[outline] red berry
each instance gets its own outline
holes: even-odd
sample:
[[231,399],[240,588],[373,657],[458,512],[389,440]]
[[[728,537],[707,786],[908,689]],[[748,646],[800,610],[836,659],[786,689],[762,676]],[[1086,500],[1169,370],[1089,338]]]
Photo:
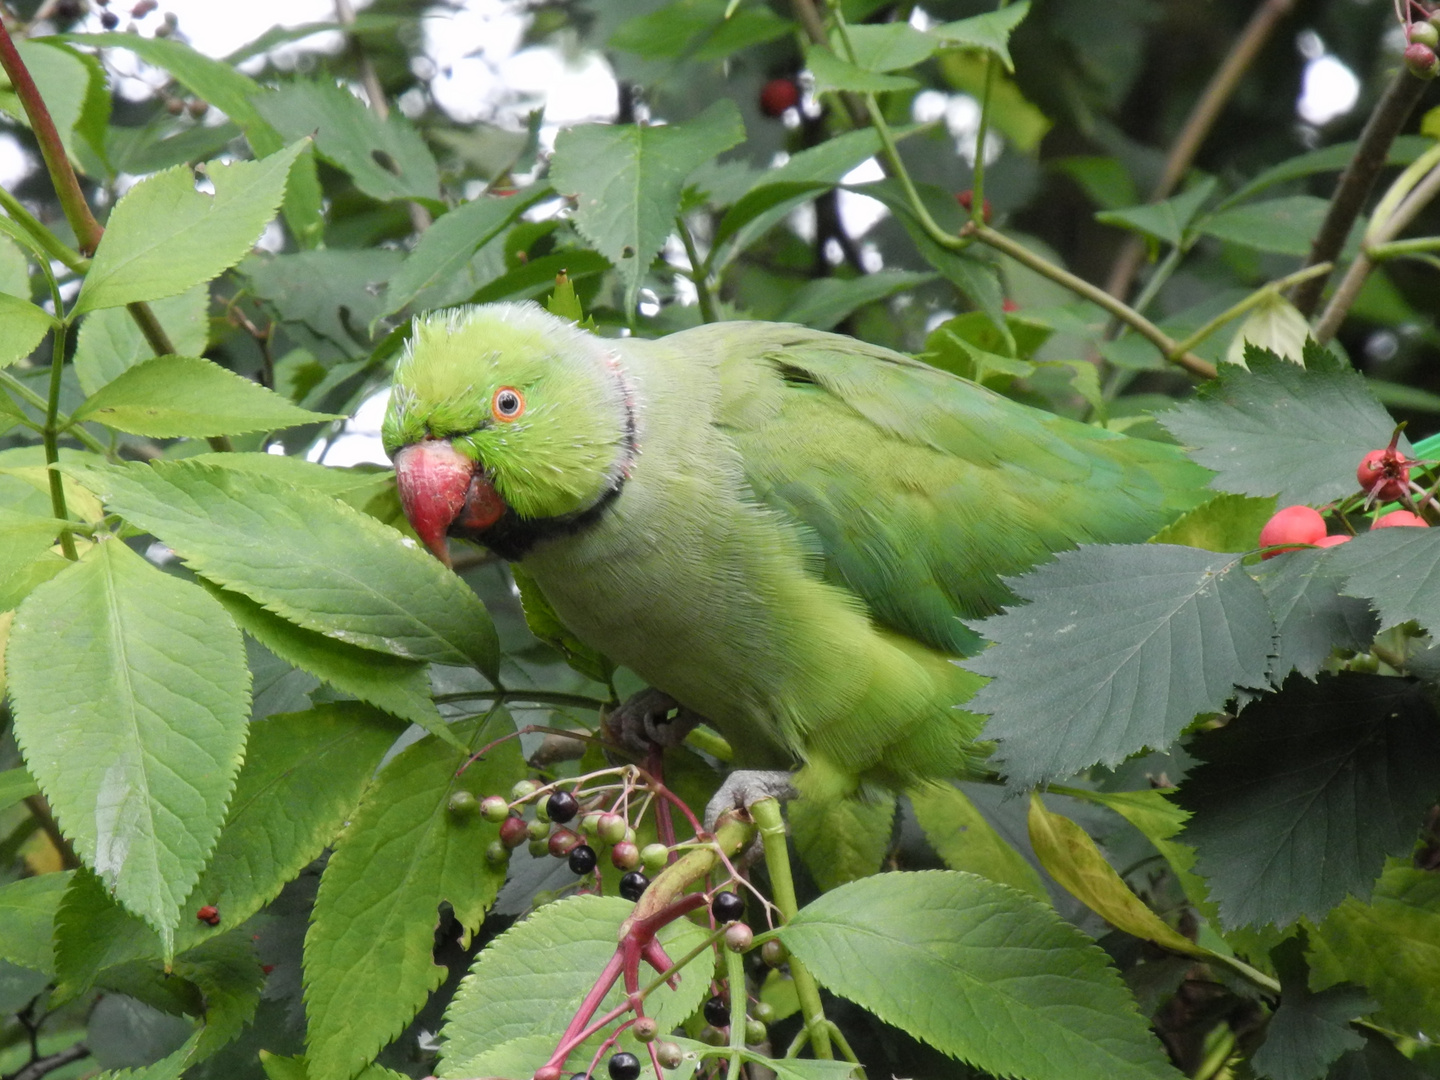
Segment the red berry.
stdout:
[[262,972],[267,975],[273,972],[275,968],[275,964],[263,964],[262,967]]
[[633,870],[640,865],[641,858],[639,850],[633,843],[623,841],[613,846],[610,855],[612,864],[618,869],[624,871]]
[[[967,189],[956,194],[956,199],[960,206],[968,212],[973,210],[973,189]],[[992,209],[990,201],[987,197],[982,203],[982,219],[985,224],[990,224],[992,217]]]
[[784,114],[788,109],[796,107],[800,100],[799,88],[793,79],[782,77],[769,80],[762,88],[759,97],[759,107],[765,115],[776,118]]
[[1006,313],[1012,313],[1020,310],[1019,305],[1013,300],[1009,298],[1005,298],[1002,302],[1002,311]]
[[563,858],[567,857],[582,844],[581,837],[573,831],[568,829],[558,829],[549,837],[548,846],[550,854],[558,858]]
[[1409,463],[1400,452],[1393,447],[1367,452],[1357,469],[1356,476],[1361,488],[1374,498],[1383,501],[1389,501],[1401,498],[1409,489]]
[[1412,75],[1422,79],[1433,79],[1440,71],[1440,61],[1432,48],[1420,42],[1413,42],[1406,47],[1403,54],[1404,63]]
[[1327,548],[1337,546],[1352,539],[1349,535],[1342,534],[1323,537],[1314,544],[1319,548]]
[[510,816],[502,823],[499,830],[499,840],[506,848],[513,849],[526,842],[528,838],[528,826],[524,818],[517,816]]
[[727,927],[723,937],[727,948],[734,952],[744,952],[751,948],[753,941],[753,932],[749,926],[744,923],[736,922]]
[[196,918],[201,921],[213,926],[218,925],[221,921],[218,909],[213,905],[205,905],[196,910]]
[[1428,523],[1421,517],[1409,511],[1403,510],[1396,510],[1382,516],[1374,522],[1371,529],[1393,527],[1428,527]]
[[[1325,537],[1326,525],[1321,515],[1310,506],[1294,505],[1279,510],[1260,531],[1259,543],[1262,548],[1280,545],[1315,544]],[[1262,554],[1262,558],[1267,559],[1286,551],[1297,550],[1292,546]]]

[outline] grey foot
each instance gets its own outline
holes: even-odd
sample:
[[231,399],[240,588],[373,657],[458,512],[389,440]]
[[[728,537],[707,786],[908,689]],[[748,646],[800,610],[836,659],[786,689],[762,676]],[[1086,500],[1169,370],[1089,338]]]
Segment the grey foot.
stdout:
[[682,706],[671,696],[652,687],[633,695],[609,714],[606,723],[610,736],[627,749],[643,757],[656,747],[671,747],[680,745],[692,729],[705,721],[702,716]]
[[796,798],[798,793],[792,782],[791,773],[784,771],[758,770],[738,770],[730,774],[707,804],[704,821],[706,829],[712,832],[721,814],[730,809],[746,809],[765,798],[774,798],[783,802]]

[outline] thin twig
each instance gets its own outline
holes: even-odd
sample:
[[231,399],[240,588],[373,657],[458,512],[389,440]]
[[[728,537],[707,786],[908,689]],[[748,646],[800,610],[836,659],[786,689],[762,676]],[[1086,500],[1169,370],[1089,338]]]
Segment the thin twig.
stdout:
[[76,1043],[71,1046],[49,1055],[34,1060],[7,1078],[7,1080],[37,1080],[72,1063],[89,1057],[91,1052],[84,1043]]
[[13,194],[0,186],[0,206],[46,253],[77,273],[82,273],[89,269],[90,261],[60,241],[58,237],[27,210]]
[[[1168,154],[1160,177],[1150,194],[1150,203],[1160,202],[1171,194],[1189,169],[1202,144],[1245,74],[1281,19],[1293,8],[1295,0],[1268,0],[1260,5],[1233,44],[1224,60],[1197,101]],[[1143,261],[1146,248],[1143,238],[1132,235],[1125,243],[1115,261],[1105,288],[1111,295],[1123,300],[1128,295],[1133,279]]]
[[[823,21],[812,0],[792,0],[792,10],[810,42],[814,45],[828,48],[829,44]],[[866,108],[863,99],[857,94],[851,91],[839,91],[838,96],[850,118],[854,127],[858,129],[867,126]]]
[[696,289],[699,308],[704,322],[711,323],[719,321],[705,271],[705,264],[700,258],[694,238],[682,214],[677,216],[677,230],[684,246],[691,269],[689,276]]
[[61,854],[63,866],[67,869],[75,869],[82,865],[70,841],[62,833],[48,803],[42,795],[32,795],[23,800],[42,830]]
[[1294,285],[1329,272],[1331,265],[1327,263],[1306,268],[1266,284],[1210,320],[1177,344],[1176,351],[1188,352],[1225,324],[1257,307],[1269,297],[1274,296]]
[[[1430,83],[1412,75],[1402,65],[1371,114],[1362,132],[1354,155],[1339,179],[1324,220],[1312,243],[1307,266],[1336,260],[1388,157],[1390,148]],[[1318,305],[1328,278],[1327,274],[1305,282],[1292,291],[1290,299],[1303,316],[1310,317]]]

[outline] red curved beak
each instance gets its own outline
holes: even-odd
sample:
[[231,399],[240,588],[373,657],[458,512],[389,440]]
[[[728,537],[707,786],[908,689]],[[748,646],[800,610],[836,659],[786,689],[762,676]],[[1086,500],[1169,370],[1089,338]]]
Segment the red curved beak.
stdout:
[[477,470],[476,464],[444,440],[427,440],[403,448],[396,453],[394,461],[400,498],[406,516],[420,539],[447,567],[451,566],[446,537],[448,529],[464,508],[471,481]]

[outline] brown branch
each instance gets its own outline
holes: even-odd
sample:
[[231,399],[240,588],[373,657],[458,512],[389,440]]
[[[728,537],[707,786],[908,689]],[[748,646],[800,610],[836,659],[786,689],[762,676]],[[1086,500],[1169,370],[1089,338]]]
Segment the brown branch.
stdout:
[[[1385,164],[1391,146],[1430,83],[1411,74],[1402,66],[1371,114],[1362,132],[1356,152],[1339,179],[1324,220],[1313,242],[1306,266],[1334,262]],[[1291,293],[1290,300],[1307,319],[1317,307],[1329,275],[1322,275],[1297,286]]]
[[[811,43],[828,48],[829,44],[823,21],[812,0],[792,0],[792,9]],[[868,110],[861,96],[851,91],[839,91],[838,95],[855,128],[860,129],[869,125]]]
[[[1236,40],[1193,108],[1165,161],[1163,171],[1150,196],[1150,203],[1160,202],[1169,196],[1187,172],[1205,139],[1245,74],[1281,19],[1293,8],[1295,0],[1266,0],[1258,8]],[[1145,256],[1146,247],[1142,237],[1130,236],[1114,262],[1105,290],[1113,296],[1124,301]]]
[[81,253],[92,255],[104,231],[95,218],[81,189],[53,119],[8,30],[0,20],[0,62],[25,110],[66,217],[76,235]]
[[37,1080],[71,1063],[89,1057],[91,1052],[84,1043],[76,1043],[71,1046],[44,1057],[35,1059],[16,1072],[7,1076],[4,1080]]

